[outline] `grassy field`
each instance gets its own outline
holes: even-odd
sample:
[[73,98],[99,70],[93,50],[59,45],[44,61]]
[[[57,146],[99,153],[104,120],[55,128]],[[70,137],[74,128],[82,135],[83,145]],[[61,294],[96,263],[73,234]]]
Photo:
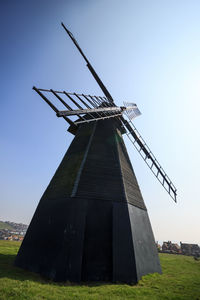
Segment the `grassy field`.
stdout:
[[112,284],[98,283],[77,285],[68,283],[57,284],[43,279],[38,275],[20,269],[13,266],[13,262],[20,245],[20,242],[0,241],[0,300],[15,299],[32,299],[36,300],[45,299],[75,299],[84,300],[88,299],[93,300],[107,300],[146,299],[150,300],[159,299],[177,299],[200,300],[200,261],[196,261],[191,257],[178,255],[160,254],[160,258],[162,266],[163,275],[153,274],[144,276],[136,286],[131,286],[123,284]]

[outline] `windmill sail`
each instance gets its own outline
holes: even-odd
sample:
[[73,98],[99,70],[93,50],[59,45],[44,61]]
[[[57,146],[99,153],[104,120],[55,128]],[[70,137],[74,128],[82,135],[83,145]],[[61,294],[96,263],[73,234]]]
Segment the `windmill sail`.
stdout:
[[[122,106],[118,107],[110,103],[109,99],[105,97],[85,95],[84,94],[70,93],[58,91],[41,89],[34,87],[33,88],[42,98],[56,113],[57,117],[62,117],[71,125],[75,125],[83,123],[88,123],[93,121],[102,120],[115,117],[120,117],[125,112],[131,119],[136,117],[141,114],[137,107],[136,103],[126,103],[127,106]],[[49,93],[55,96],[55,99],[60,101],[67,110],[59,110],[55,104],[50,101],[45,93]],[[69,118],[75,115],[80,119],[73,121]],[[61,98],[61,93],[63,95]]]
[[73,42],[79,51],[86,62],[87,64],[87,66],[90,71],[100,87],[104,94],[109,100],[111,103],[115,101],[113,99],[112,97],[107,89],[99,77],[89,61],[83,52],[78,43],[71,32],[67,29],[63,23],[61,23],[61,24]]
[[145,142],[132,122],[130,120],[129,122],[124,119],[122,120],[123,124],[127,130],[126,134],[129,139],[132,143],[143,159],[152,172],[165,189],[169,194],[174,201],[176,202],[177,191],[174,185],[170,179],[157,160]]

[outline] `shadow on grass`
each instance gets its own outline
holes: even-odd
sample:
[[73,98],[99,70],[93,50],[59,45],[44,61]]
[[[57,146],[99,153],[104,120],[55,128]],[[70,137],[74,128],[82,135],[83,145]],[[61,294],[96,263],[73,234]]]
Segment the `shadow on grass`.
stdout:
[[67,281],[68,282],[55,282],[46,278],[40,276],[40,274],[31,272],[27,270],[25,270],[15,266],[14,263],[16,256],[16,254],[0,254],[0,278],[9,278],[13,280],[25,281],[29,281],[38,282],[41,284],[50,284],[60,286],[87,286],[94,287],[104,285],[109,285],[113,284],[112,282],[108,283],[109,282],[87,282],[75,283]]

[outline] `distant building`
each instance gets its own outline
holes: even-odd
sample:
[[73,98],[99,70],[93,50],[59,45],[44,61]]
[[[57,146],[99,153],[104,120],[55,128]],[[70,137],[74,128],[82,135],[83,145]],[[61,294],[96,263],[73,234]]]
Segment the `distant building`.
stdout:
[[170,241],[166,242],[163,242],[162,248],[162,252],[169,253],[179,254],[181,253],[181,249],[179,245],[175,243],[173,243]]
[[[5,221],[5,222],[0,220],[1,224],[1,225],[5,225],[0,227],[2,227],[0,230],[0,240],[9,240],[22,241],[24,236],[25,236],[28,225],[23,224],[19,223],[9,222],[11,221]],[[5,227],[8,226],[7,228]]]
[[180,242],[181,248],[181,250],[182,254],[187,255],[191,255],[193,256],[200,255],[200,247],[196,244],[189,244]]

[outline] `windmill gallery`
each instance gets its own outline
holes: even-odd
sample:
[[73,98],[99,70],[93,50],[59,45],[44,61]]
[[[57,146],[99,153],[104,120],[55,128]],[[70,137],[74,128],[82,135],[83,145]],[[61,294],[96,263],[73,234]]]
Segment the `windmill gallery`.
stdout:
[[[86,57],[72,34],[62,22],[63,27],[85,60],[88,68],[104,93],[103,97],[57,91],[32,87],[50,107],[56,112],[57,116],[63,118],[69,125],[68,131],[75,136],[56,172],[42,197],[36,210],[15,261],[16,266],[38,273],[55,281],[70,281],[74,282],[87,281],[105,281],[135,283],[144,275],[155,272],[162,273],[153,234],[147,212],[123,139],[123,134],[127,135],[150,169],[172,198],[176,201],[176,188],[162,168],[146,144],[133,124],[132,119],[140,114],[136,104],[125,103],[124,106],[118,107]],[[64,110],[59,110],[49,99],[48,94],[63,105]]]

